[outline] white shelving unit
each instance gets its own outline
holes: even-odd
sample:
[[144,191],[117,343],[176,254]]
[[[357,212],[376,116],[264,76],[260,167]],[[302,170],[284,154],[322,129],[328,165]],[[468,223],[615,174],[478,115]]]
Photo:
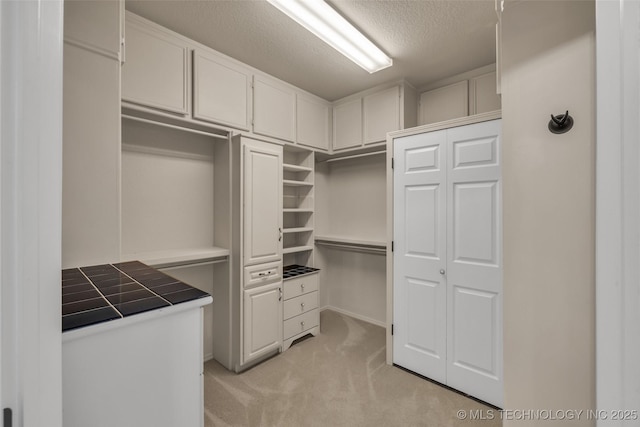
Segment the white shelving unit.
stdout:
[[314,152],[309,150],[286,146],[284,153],[283,176],[283,244],[284,266],[293,265],[313,266],[314,222]]

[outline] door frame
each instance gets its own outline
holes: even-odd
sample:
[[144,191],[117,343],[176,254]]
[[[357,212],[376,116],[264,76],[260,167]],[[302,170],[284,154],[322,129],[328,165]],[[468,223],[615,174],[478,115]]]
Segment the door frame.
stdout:
[[2,365],[2,407],[10,407],[13,412],[13,425],[32,427],[43,425],[62,427],[61,310],[60,279],[61,257],[62,131],[63,25],[63,2],[59,0],[33,0],[18,2],[0,2],[0,80],[1,103],[0,112],[0,241],[2,341],[0,361]]
[[[597,121],[596,170],[596,409],[635,409],[640,398],[640,366],[636,363],[640,358],[640,245],[636,239],[640,229],[640,151],[637,144],[640,134],[637,118],[640,111],[639,45],[640,27],[640,4],[630,0],[610,1],[597,0],[596,5],[596,76]],[[622,425],[624,421],[598,420],[597,426]]]

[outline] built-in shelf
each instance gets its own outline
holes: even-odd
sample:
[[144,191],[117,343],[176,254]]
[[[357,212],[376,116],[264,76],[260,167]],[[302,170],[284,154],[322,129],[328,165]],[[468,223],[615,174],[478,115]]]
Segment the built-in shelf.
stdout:
[[308,167],[291,164],[283,164],[283,170],[286,172],[312,172],[313,170],[312,168]]
[[130,261],[137,260],[156,268],[165,268],[175,266],[196,264],[221,260],[226,259],[229,255],[229,250],[217,247],[210,247],[206,248],[199,248],[181,249],[134,253],[121,255],[121,261]]
[[313,228],[309,227],[298,227],[296,228],[287,228],[283,229],[283,233],[297,233],[312,232],[313,230]]
[[313,209],[307,208],[286,208],[282,210],[285,213],[313,213]]
[[304,186],[308,187],[312,187],[314,183],[304,182],[306,181],[287,180],[283,180],[283,185],[288,186],[302,187]]
[[295,247],[283,248],[283,254],[290,254],[295,253],[308,251],[312,251],[314,247],[310,246],[297,246]]

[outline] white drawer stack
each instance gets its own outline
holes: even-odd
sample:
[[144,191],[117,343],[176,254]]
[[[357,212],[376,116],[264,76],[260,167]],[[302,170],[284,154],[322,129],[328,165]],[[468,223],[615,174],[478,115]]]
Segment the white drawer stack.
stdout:
[[319,331],[318,290],[318,272],[293,278],[284,281],[283,328],[283,351],[287,350],[293,341],[305,335],[310,334],[317,335]]

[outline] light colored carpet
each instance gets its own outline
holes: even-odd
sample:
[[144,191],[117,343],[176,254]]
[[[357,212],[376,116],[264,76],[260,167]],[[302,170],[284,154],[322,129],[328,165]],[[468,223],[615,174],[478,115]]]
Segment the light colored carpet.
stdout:
[[204,386],[205,390],[205,426],[398,426],[472,426],[493,427],[502,426],[498,416],[486,421],[459,420],[457,411],[486,411],[491,414],[492,409],[464,396],[385,363],[385,334],[383,328],[327,310],[321,313],[321,333],[296,344],[287,351],[241,374],[231,373],[213,360],[205,364]]

